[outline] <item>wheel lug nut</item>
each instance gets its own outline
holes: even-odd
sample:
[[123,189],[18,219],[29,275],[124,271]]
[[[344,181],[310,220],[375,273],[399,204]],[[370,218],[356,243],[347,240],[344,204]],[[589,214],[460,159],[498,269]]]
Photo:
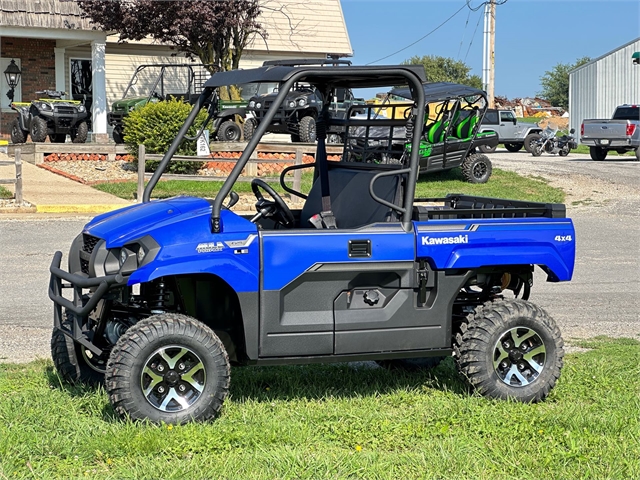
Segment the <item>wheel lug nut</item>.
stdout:
[[525,365],[523,363],[519,363],[521,364],[518,364],[518,369],[521,371],[525,369]]
[[503,346],[506,350],[507,349],[511,348],[511,346],[510,342],[506,341],[504,343],[503,341]]
[[160,393],[161,394],[165,392],[165,388],[163,386],[159,386],[157,389],[158,393]]
[[160,372],[164,371],[164,366],[161,364],[157,366],[157,370]]
[[180,392],[184,392],[186,389],[187,388],[183,385],[179,385],[178,389]]
[[527,349],[527,346],[524,344],[522,344],[520,348],[522,349],[520,350],[524,350],[523,351]]
[[500,367],[503,368],[507,368],[508,366],[507,362],[503,361],[502,363],[501,361]]
[[184,363],[180,363],[178,366],[179,371],[180,370],[184,370],[185,369],[185,365]]

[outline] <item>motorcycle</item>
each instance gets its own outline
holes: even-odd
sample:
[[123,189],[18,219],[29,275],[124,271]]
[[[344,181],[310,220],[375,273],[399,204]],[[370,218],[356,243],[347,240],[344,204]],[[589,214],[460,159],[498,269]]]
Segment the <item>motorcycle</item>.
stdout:
[[531,154],[536,157],[541,156],[542,152],[545,152],[553,155],[558,154],[563,157],[568,155],[572,149],[577,148],[577,143],[573,135],[575,133],[575,129],[571,129],[569,135],[557,136],[556,135],[558,129],[548,125],[541,134],[540,138],[532,142],[531,143]]

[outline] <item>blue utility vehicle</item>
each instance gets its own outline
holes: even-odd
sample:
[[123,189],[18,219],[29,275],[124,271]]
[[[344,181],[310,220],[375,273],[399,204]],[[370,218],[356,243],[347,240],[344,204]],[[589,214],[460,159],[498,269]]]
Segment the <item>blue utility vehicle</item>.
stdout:
[[[56,252],[51,267],[49,294],[54,303],[53,359],[60,376],[71,382],[103,383],[116,412],[130,418],[172,423],[209,419],[217,416],[228,393],[232,365],[270,365],[373,360],[394,367],[435,364],[434,360],[453,355],[461,372],[475,389],[488,397],[533,402],[544,399],[558,380],[563,360],[563,343],[556,322],[543,310],[528,301],[536,264],[545,271],[550,282],[569,281],[574,268],[575,236],[572,220],[565,218],[565,206],[451,194],[443,199],[415,199],[425,112],[425,74],[422,66],[355,66],[327,67],[277,65],[248,70],[215,73],[208,81],[194,108],[145,190],[143,203],[95,217],[70,246],[67,271],[60,268],[62,253]],[[215,90],[224,85],[275,82],[280,84],[278,95],[215,199],[180,197],[151,202],[151,193],[200,110],[217,111]],[[302,208],[292,209],[270,184],[256,177],[252,182],[257,214],[241,216],[230,209],[239,198],[232,188],[291,87],[299,81],[314,85],[324,102],[316,123],[318,142],[314,164],[289,166],[279,179],[285,190],[305,199]],[[360,116],[333,118],[329,109],[336,89],[384,87],[408,86],[413,106],[404,118],[407,152],[398,159],[381,152],[377,142],[345,143],[341,161],[327,161],[325,140],[333,122],[344,128],[381,126],[398,121]],[[295,192],[285,181],[292,170],[312,167],[315,177],[309,193]],[[73,299],[63,296],[64,289],[72,289]]]

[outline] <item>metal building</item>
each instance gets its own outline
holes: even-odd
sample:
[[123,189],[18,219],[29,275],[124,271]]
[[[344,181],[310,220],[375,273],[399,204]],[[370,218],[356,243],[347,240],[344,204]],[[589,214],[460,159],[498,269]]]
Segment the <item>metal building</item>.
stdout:
[[640,65],[634,64],[632,58],[633,54],[640,51],[640,37],[570,72],[569,101],[570,127],[575,129],[578,137],[580,133],[580,125],[584,119],[605,118],[610,118],[618,105],[625,104],[640,104]]

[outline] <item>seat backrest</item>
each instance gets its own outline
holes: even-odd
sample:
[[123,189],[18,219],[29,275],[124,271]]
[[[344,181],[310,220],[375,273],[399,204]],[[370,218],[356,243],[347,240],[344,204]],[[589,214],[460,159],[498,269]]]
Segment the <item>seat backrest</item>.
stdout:
[[452,135],[459,139],[468,139],[473,131],[474,128],[478,122],[477,110],[469,111],[469,114],[464,117],[452,130]]
[[[375,201],[370,194],[369,187],[371,180],[380,171],[362,170],[345,167],[332,167],[328,171],[330,189],[331,205],[338,229],[349,229],[361,227],[372,223],[389,221],[393,213],[390,208]],[[320,179],[316,178],[301,213],[300,228],[312,227],[309,221],[310,217],[322,211],[322,199]],[[374,185],[374,192],[381,198],[389,202],[394,202],[399,191],[401,181],[398,174],[379,178]]]

